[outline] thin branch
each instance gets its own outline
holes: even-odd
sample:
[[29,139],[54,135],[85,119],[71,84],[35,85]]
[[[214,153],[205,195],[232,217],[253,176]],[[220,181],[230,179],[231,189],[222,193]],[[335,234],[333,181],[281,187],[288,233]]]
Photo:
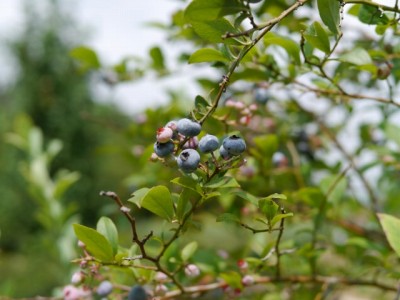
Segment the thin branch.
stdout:
[[[275,246],[275,251],[277,260],[276,265],[276,277],[279,278],[281,277],[281,260],[280,260],[282,253],[281,255],[280,248],[280,244],[283,234],[284,230],[284,226],[285,218],[282,218],[280,222],[280,226],[279,227],[280,229]],[[283,207],[281,207],[280,210],[281,210],[281,214],[285,214],[286,213]]]
[[272,19],[262,26],[263,29],[259,28],[260,32],[258,36],[249,44],[243,47],[236,59],[232,62],[226,75],[224,75],[222,80],[219,85],[219,89],[217,94],[214,99],[210,108],[205,114],[199,121],[200,124],[203,124],[208,117],[211,116],[218,106],[219,102],[229,83],[230,78],[242,60],[253,47],[278,23],[294,11],[299,7],[303,5],[310,0],[297,0],[294,4],[284,11],[277,17]]
[[[273,277],[254,277],[255,283],[256,284],[287,283],[292,284],[325,284],[349,286],[367,286],[375,288],[384,291],[393,292],[397,292],[397,287],[383,283],[381,283],[375,280],[370,280],[354,279],[342,277],[337,277],[319,276],[319,275],[314,277],[310,276],[297,276],[279,277],[281,278]],[[222,281],[209,284],[187,287],[185,289],[185,293],[190,294],[194,294],[203,293],[219,289],[224,287],[226,283]],[[178,290],[168,292],[163,296],[155,297],[154,300],[163,300],[176,298],[182,294],[182,292]]]
[[275,228],[271,229],[267,228],[261,229],[256,229],[244,223],[240,223],[241,226],[251,231],[253,234],[267,232],[277,231],[281,231],[281,228]]
[[394,299],[395,300],[400,300],[400,285],[399,283],[396,295]]
[[343,1],[344,5],[349,4],[362,4],[375,7],[383,11],[392,11],[390,12],[400,13],[400,11],[397,5],[396,5],[393,7],[388,6],[373,2],[369,0],[345,0]]
[[292,140],[287,141],[287,148],[291,156],[293,164],[293,170],[294,176],[295,176],[299,187],[301,188],[305,187],[305,184],[303,176],[301,170],[301,162],[299,154]]
[[[327,193],[326,191],[324,199],[322,199],[318,209],[318,212],[314,222],[314,226],[313,230],[312,235],[311,249],[315,251],[318,238],[318,233],[321,227],[323,219],[324,219],[326,206],[328,202],[329,197],[336,187],[340,181],[346,174],[350,169],[352,165],[350,165],[344,169],[335,180],[329,187]],[[316,258],[313,254],[310,259],[311,269],[312,276],[317,276],[317,271]]]
[[104,192],[106,191],[101,191],[99,196],[105,196],[110,198],[114,200],[119,207],[121,212],[123,213],[128,220],[131,226],[131,229],[133,237],[132,238],[133,242],[137,244],[143,257],[144,258],[154,262],[156,260],[155,259],[147,255],[146,251],[144,246],[149,237],[152,235],[152,231],[148,236],[146,236],[144,240],[140,240],[138,233],[137,234],[136,222],[135,218],[132,216],[126,206],[124,206],[118,195],[114,192],[110,191]]
[[395,102],[391,99],[381,97],[377,97],[369,95],[362,94],[344,93],[338,90],[328,89],[321,89],[312,87],[306,84],[296,80],[293,83],[302,87],[311,92],[313,92],[317,94],[329,95],[334,96],[342,96],[348,98],[366,100],[364,99],[376,101],[385,104],[389,104],[394,105],[398,107],[400,107],[400,103]]
[[357,166],[352,155],[346,151],[339,141],[336,136],[324,122],[318,117],[311,112],[302,107],[299,103],[295,102],[298,108],[312,117],[316,121],[320,128],[333,143],[350,164],[358,176],[366,190],[369,196],[371,209],[375,218],[377,217],[376,213],[380,211],[379,201],[372,187],[365,177],[361,170]]

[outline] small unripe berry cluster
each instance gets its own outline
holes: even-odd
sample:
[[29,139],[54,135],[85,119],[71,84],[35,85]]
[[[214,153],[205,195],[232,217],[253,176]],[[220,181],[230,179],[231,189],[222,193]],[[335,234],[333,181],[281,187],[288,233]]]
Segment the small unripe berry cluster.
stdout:
[[236,101],[231,99],[229,99],[225,102],[225,106],[233,109],[238,112],[237,116],[237,120],[228,122],[230,125],[234,125],[238,123],[242,125],[248,125],[250,122],[253,116],[254,112],[258,109],[257,105],[253,103],[253,104],[248,105],[240,101]]
[[175,121],[170,121],[163,127],[158,129],[156,135],[156,141],[154,145],[154,152],[151,158],[154,161],[160,158],[167,162],[173,156],[179,168],[183,173],[192,173],[198,169],[200,165],[201,159],[200,152],[205,154],[212,153],[219,149],[220,156],[225,160],[243,153],[246,149],[246,143],[242,138],[236,135],[232,135],[224,139],[221,144],[219,140],[216,136],[209,134],[204,135],[199,141],[198,136],[202,129],[201,123],[186,118]]

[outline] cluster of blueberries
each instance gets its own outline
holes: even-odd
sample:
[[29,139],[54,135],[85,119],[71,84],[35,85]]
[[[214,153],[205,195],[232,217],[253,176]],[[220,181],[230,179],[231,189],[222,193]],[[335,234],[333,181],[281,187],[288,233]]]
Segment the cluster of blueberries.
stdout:
[[169,121],[166,126],[158,129],[156,137],[157,140],[154,145],[154,153],[161,158],[165,158],[179,154],[175,159],[179,168],[186,173],[192,173],[198,169],[200,162],[200,155],[197,149],[202,153],[212,153],[218,149],[221,157],[226,160],[232,157],[242,154],[246,149],[246,143],[242,138],[236,135],[229,136],[223,139],[222,144],[216,136],[208,134],[204,135],[199,141],[197,137],[203,128],[200,123],[187,118],[184,118],[177,121]]

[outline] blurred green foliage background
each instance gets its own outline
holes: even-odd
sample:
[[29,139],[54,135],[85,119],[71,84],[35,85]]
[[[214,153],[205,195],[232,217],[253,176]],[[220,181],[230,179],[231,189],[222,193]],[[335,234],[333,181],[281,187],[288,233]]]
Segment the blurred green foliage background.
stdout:
[[[63,233],[72,230],[62,226],[71,216],[88,224],[94,224],[105,205],[103,201],[99,200],[98,192],[102,189],[113,188],[127,194],[127,187],[119,182],[129,174],[132,162],[127,131],[130,119],[112,106],[97,103],[90,92],[89,75],[81,72],[68,53],[83,40],[83,34],[71,17],[61,10],[56,1],[47,12],[39,12],[33,3],[26,9],[24,32],[8,43],[17,67],[17,76],[12,83],[1,88],[0,133],[0,192],[1,196],[0,211],[1,218],[0,259],[0,293],[16,296],[42,295],[49,294],[54,287],[64,283],[68,277],[71,266],[69,261],[75,254],[60,252],[57,243]],[[45,146],[54,145],[54,158],[48,162],[48,174],[42,175],[48,179],[58,177],[59,184],[58,199],[51,201],[52,195],[44,195],[53,182],[37,179],[42,156],[46,154]],[[59,208],[51,208],[50,202],[61,201]],[[61,170],[68,170],[75,173],[67,175]],[[55,140],[60,142],[58,146],[52,144]]]

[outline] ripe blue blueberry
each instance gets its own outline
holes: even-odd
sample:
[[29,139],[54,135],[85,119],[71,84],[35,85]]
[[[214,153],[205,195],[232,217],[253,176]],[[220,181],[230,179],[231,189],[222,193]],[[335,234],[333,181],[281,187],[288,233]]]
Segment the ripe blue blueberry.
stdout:
[[187,137],[191,137],[196,136],[201,132],[201,127],[200,123],[194,121],[187,118],[182,118],[184,119],[180,119],[177,123],[177,131],[181,134]]
[[217,137],[213,135],[207,134],[200,139],[199,144],[199,150],[204,153],[209,153],[215,151],[219,146],[219,141]]
[[145,290],[142,286],[138,285],[134,285],[136,286],[133,286],[128,295],[128,300],[147,300],[149,299],[147,294]]
[[274,167],[286,167],[288,164],[288,160],[286,156],[281,152],[275,152],[272,157],[272,163]]
[[184,172],[187,173],[191,173],[195,171],[198,167],[200,162],[200,156],[199,154],[196,150],[192,149],[184,149],[180,154],[177,159],[177,163],[179,168]]
[[242,154],[246,149],[246,144],[244,140],[240,137],[235,135],[231,135],[223,140],[223,148],[225,148],[230,155],[236,156]]
[[225,148],[221,145],[219,149],[219,152],[221,157],[226,160],[230,158],[231,158],[231,156]]
[[107,281],[102,281],[99,285],[97,289],[97,294],[102,297],[104,297],[108,295],[112,292],[113,286],[111,282],[106,280]]
[[156,142],[154,145],[154,152],[160,157],[165,157],[173,153],[174,149],[175,146],[173,142],[170,141],[166,143],[162,143]]
[[266,104],[270,98],[270,94],[268,90],[267,89],[259,88],[255,90],[254,94],[254,98],[256,102],[262,104]]

